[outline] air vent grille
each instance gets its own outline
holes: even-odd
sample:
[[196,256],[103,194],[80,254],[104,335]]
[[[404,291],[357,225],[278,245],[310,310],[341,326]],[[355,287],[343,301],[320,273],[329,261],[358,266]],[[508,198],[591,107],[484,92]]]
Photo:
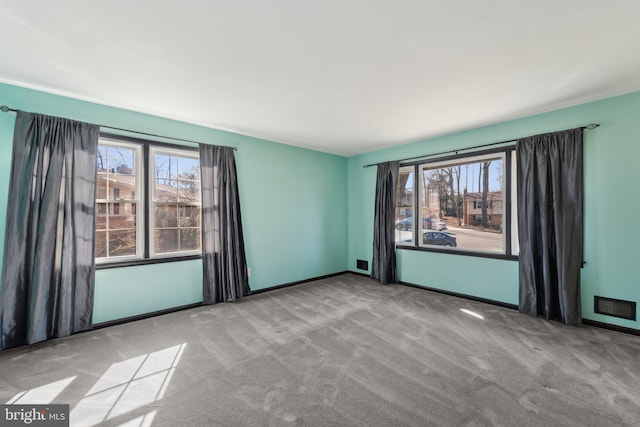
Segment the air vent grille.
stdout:
[[358,259],[357,262],[357,268],[363,270],[368,270],[368,261]]
[[595,313],[603,314],[616,317],[632,320],[636,321],[636,302],[615,299],[596,296],[594,296],[594,309]]

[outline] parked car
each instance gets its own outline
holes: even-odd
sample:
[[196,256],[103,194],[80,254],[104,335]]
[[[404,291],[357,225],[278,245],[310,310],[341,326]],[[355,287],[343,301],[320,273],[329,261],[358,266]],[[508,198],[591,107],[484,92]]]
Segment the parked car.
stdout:
[[447,232],[437,231],[427,231],[423,233],[423,244],[436,245],[453,247],[457,247],[457,243],[456,238],[453,234]]
[[411,217],[407,217],[407,218],[400,220],[396,222],[396,229],[401,230],[412,230],[413,228],[413,218]]
[[425,218],[424,223],[424,227],[425,229],[441,231],[447,229],[447,225],[444,222],[434,218]]
[[436,230],[440,231],[448,229],[447,228],[447,224],[441,221],[435,221],[433,224],[433,229]]

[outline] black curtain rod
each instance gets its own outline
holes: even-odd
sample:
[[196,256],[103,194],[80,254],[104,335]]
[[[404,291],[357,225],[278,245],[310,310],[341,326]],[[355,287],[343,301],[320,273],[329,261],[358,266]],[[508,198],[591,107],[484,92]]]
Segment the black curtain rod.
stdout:
[[[172,137],[143,132],[126,129],[103,125],[97,124],[98,127],[109,129],[121,131],[131,133],[153,137],[160,138],[168,139],[178,141],[199,144],[202,143],[197,141],[187,139]],[[4,105],[0,107],[1,112],[13,112],[17,113],[19,111]],[[238,147],[232,147],[234,151],[238,151]]]
[[[493,146],[502,144],[513,143],[522,137],[517,139],[505,140],[503,141],[479,145],[453,150],[446,151],[424,155],[405,158],[397,160],[399,162],[404,162],[406,161],[432,157],[447,154],[453,154],[457,155],[459,152],[471,150]],[[596,128],[601,125],[594,123],[592,123],[585,126],[580,127],[581,130],[591,130]],[[373,166],[377,166],[386,162],[377,162],[379,163],[367,164],[362,167],[367,168]]]

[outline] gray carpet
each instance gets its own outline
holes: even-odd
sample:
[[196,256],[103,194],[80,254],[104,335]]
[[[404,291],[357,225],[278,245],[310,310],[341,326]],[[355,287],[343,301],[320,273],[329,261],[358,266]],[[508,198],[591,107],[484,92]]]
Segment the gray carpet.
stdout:
[[72,410],[71,425],[184,426],[486,426],[603,426],[640,424],[640,337],[589,327],[570,327],[522,315],[512,310],[398,285],[384,287],[365,277],[348,274],[257,295],[232,304],[196,308],[0,353],[0,403],[70,403]]

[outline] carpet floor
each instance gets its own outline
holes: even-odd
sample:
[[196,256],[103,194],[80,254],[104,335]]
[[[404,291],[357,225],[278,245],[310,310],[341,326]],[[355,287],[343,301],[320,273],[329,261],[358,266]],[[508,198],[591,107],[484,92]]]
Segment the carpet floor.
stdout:
[[424,426],[640,426],[640,337],[591,327],[570,327],[522,315],[517,311],[399,285],[384,286],[356,274],[346,274],[251,296],[235,303],[205,306],[0,352],[0,403],[69,403],[72,426]]

